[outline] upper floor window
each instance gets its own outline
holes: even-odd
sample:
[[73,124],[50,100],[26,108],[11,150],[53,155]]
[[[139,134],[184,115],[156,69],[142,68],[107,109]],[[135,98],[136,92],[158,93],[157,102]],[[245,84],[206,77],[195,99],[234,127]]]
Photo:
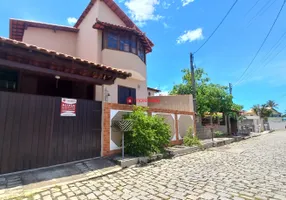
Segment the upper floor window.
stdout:
[[145,54],[144,49],[141,43],[139,41],[138,44],[138,56],[142,59],[140,60],[145,60]]
[[117,34],[116,34],[112,32],[108,32],[107,37],[107,47],[111,49],[117,49],[118,45],[118,39],[119,39]]
[[137,54],[137,41],[135,36],[133,36],[135,35],[131,36],[131,42],[130,40],[131,44],[131,52],[135,54]]
[[142,61],[145,62],[145,51],[144,47],[141,43],[139,39],[134,35],[129,34],[125,32],[119,32],[109,30],[104,32],[104,43],[103,48],[113,49],[132,53],[137,54]]
[[121,35],[120,38],[120,44],[119,48],[122,52],[123,51],[129,52],[130,50],[130,41],[128,35],[127,36],[125,35]]

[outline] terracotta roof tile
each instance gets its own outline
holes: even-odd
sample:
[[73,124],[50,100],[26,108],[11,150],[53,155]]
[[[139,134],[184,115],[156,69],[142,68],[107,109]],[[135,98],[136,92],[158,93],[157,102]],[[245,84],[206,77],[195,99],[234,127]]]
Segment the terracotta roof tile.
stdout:
[[133,27],[134,28],[124,27],[126,26],[117,25],[105,22],[99,21],[101,20],[96,19],[96,23],[93,26],[93,28],[97,29],[101,29],[102,31],[105,27],[112,28],[110,29],[122,30],[134,33],[135,34],[139,37],[145,48],[146,49],[146,53],[148,53],[152,51],[152,46],[149,42],[149,41],[145,35],[145,34],[139,31]]
[[26,28],[31,27],[44,28],[48,29],[65,31],[72,32],[76,32],[76,33],[80,30],[74,27],[57,25],[55,24],[51,24],[39,22],[24,20],[14,19],[10,19],[10,39],[19,40],[17,41],[22,41],[23,39],[24,32]]
[[[135,28],[137,31],[142,32],[134,23],[124,12],[116,3],[114,0],[102,0],[123,22],[124,22],[127,27],[131,28]],[[81,15],[77,22],[74,26],[77,29],[83,20],[87,15],[93,6],[95,4],[96,0],[90,0],[90,2],[84,11]],[[146,37],[150,45],[153,47],[154,45],[150,39]]]
[[33,51],[38,51],[46,54],[53,55],[64,58],[68,60],[72,60],[77,61],[83,64],[86,63],[87,63],[93,67],[99,68],[105,70],[117,73],[125,77],[125,78],[130,77],[131,77],[132,74],[127,72],[120,69],[115,68],[108,66],[91,62],[83,59],[62,53],[51,50],[50,50],[33,45],[28,44],[23,42],[21,42],[14,40],[2,37],[0,37],[0,43],[5,44],[9,44],[20,47],[35,50]]

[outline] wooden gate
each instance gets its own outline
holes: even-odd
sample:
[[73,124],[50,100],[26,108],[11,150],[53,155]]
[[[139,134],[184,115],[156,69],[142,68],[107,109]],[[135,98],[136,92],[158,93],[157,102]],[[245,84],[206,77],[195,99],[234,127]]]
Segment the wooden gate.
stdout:
[[0,174],[53,165],[100,156],[101,146],[101,118],[102,106],[100,102],[85,100],[77,100],[76,111],[76,117],[61,117],[60,112],[61,98],[55,97],[40,96],[16,93],[0,92]]

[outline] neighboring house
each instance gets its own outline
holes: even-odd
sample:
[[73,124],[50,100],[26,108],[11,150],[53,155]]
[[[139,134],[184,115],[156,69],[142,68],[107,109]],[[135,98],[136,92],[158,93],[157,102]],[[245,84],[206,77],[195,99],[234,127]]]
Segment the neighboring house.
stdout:
[[241,120],[243,121],[238,121],[238,127],[239,131],[242,131],[244,129],[248,129],[252,132],[258,132],[262,130],[262,128],[267,129],[267,127],[264,127],[265,126],[264,124],[264,120],[262,119],[258,116],[254,116],[244,115],[245,119]]
[[272,112],[270,116],[271,117],[276,117],[281,118],[282,117],[282,113],[278,112],[276,109],[268,107],[270,108],[267,108],[272,110]]
[[[116,79],[113,85],[106,86],[96,85],[94,98],[99,101],[106,100],[113,103],[127,104],[126,98],[130,96],[134,99],[138,98],[140,99],[147,98],[146,71],[146,55],[152,51],[153,44],[128,17],[113,0],[91,0],[76,23],[73,27],[57,25],[40,22],[36,22],[14,19],[10,19],[10,38],[16,40],[35,45],[39,47],[59,52],[82,59],[123,70],[133,75],[125,80]],[[137,102],[137,104],[146,106],[147,102]]]
[[147,88],[148,95],[149,97],[152,96],[156,96],[154,95],[158,93],[162,91],[154,88],[148,87]]

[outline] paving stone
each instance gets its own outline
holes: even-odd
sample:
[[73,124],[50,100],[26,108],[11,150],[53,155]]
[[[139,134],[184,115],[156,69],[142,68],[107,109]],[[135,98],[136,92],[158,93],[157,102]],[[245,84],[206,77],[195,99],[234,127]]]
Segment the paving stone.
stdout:
[[32,199],[37,200],[41,199],[41,195],[37,194],[32,197],[34,198]]
[[52,200],[54,199],[50,196],[52,195],[46,195],[48,196],[43,196],[43,198],[41,199],[46,200]]
[[[56,197],[66,196],[68,200],[84,200],[89,198],[100,199],[140,199],[144,200],[157,199],[218,199],[225,200],[232,199],[236,200],[249,199],[275,199],[277,200],[286,199],[286,153],[285,149],[286,143],[286,132],[279,132],[262,136],[221,147],[212,148],[211,150],[197,152],[192,154],[159,161],[140,167],[135,166],[116,173],[85,181],[80,181],[75,183],[52,188],[40,193],[42,200],[58,199]],[[10,179],[9,184],[21,182],[17,177]],[[79,166],[86,170],[87,168],[82,162]]]
[[87,195],[87,198],[90,199],[96,199],[97,198],[95,194],[91,193]]
[[217,199],[218,197],[218,195],[211,193],[206,192],[206,193],[201,194],[200,197],[200,198],[207,199]]
[[66,200],[68,198],[65,196],[61,196],[57,197],[57,200]]

